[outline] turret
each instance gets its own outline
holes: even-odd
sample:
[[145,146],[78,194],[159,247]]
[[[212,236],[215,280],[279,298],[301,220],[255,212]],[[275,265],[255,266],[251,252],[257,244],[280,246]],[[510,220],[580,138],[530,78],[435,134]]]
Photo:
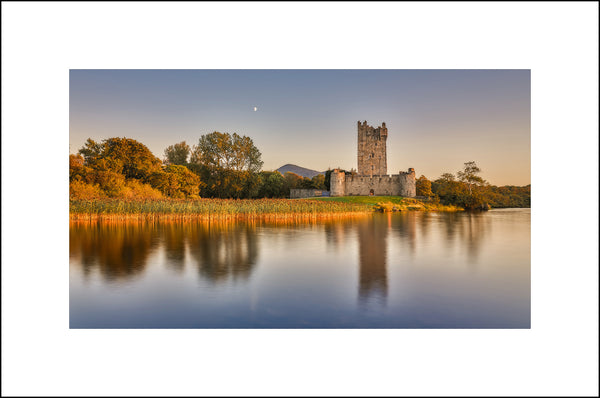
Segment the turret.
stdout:
[[415,197],[416,195],[416,183],[415,172],[414,168],[410,168],[408,169],[408,173],[406,176],[406,196],[411,197]]
[[387,139],[388,133],[388,131],[385,122],[383,122],[381,127],[379,128],[380,132],[380,134],[381,140],[385,141]]
[[330,179],[330,196],[345,196],[345,172],[339,170],[339,169],[335,169],[331,172]]

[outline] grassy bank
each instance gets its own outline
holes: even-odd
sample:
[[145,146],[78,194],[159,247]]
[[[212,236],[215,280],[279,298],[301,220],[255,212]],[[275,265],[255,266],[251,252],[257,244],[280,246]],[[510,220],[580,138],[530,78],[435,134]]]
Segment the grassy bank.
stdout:
[[423,211],[462,211],[463,209],[459,207],[451,205],[443,205],[439,203],[430,202],[417,199],[394,196],[345,196],[343,197],[331,197],[315,198],[311,200],[321,201],[327,203],[340,203],[362,205],[368,206],[375,210],[386,211],[410,211],[414,210]]
[[368,214],[375,210],[394,211],[422,210],[427,211],[451,211],[462,210],[455,207],[425,202],[414,199],[388,196],[384,197],[371,196],[367,197],[344,197],[300,199],[244,199],[240,200],[230,199],[186,199],[130,200],[116,199],[70,200],[70,220],[87,220],[104,219],[111,220],[134,219],[251,219],[255,218],[279,220],[284,219],[296,220],[343,217]]

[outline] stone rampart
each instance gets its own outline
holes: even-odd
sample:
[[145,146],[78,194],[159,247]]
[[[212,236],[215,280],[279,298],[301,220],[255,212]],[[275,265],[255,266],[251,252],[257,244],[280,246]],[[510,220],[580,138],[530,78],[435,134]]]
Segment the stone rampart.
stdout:
[[300,198],[319,197],[326,196],[330,196],[330,192],[325,190],[309,189],[290,189],[290,197],[291,199]]

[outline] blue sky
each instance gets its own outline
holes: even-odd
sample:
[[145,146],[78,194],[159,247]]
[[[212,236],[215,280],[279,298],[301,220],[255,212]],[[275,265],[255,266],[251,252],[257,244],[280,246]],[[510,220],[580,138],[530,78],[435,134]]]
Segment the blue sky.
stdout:
[[115,136],[133,138],[145,144],[162,160],[165,147],[181,141],[194,146],[201,135],[217,131],[250,136],[261,152],[265,170],[274,170],[287,162],[322,171],[329,167],[356,168],[357,120],[367,120],[374,128],[385,121],[388,128],[388,174],[414,167],[417,174],[435,179],[445,172],[457,172],[466,161],[476,161],[482,170],[482,177],[495,185],[524,185],[530,183],[530,70],[70,70],[70,153],[76,153],[88,137],[98,141]]

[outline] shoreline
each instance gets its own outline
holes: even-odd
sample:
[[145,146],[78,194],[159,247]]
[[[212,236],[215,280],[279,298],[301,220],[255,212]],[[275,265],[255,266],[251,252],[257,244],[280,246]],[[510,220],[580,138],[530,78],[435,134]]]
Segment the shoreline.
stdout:
[[457,207],[425,202],[416,199],[396,197],[337,197],[333,198],[305,199],[176,199],[142,200],[106,199],[92,200],[70,200],[69,209],[69,217],[71,221],[120,220],[206,220],[210,221],[235,220],[308,220],[349,218],[384,212],[433,211],[455,212],[464,210]]

